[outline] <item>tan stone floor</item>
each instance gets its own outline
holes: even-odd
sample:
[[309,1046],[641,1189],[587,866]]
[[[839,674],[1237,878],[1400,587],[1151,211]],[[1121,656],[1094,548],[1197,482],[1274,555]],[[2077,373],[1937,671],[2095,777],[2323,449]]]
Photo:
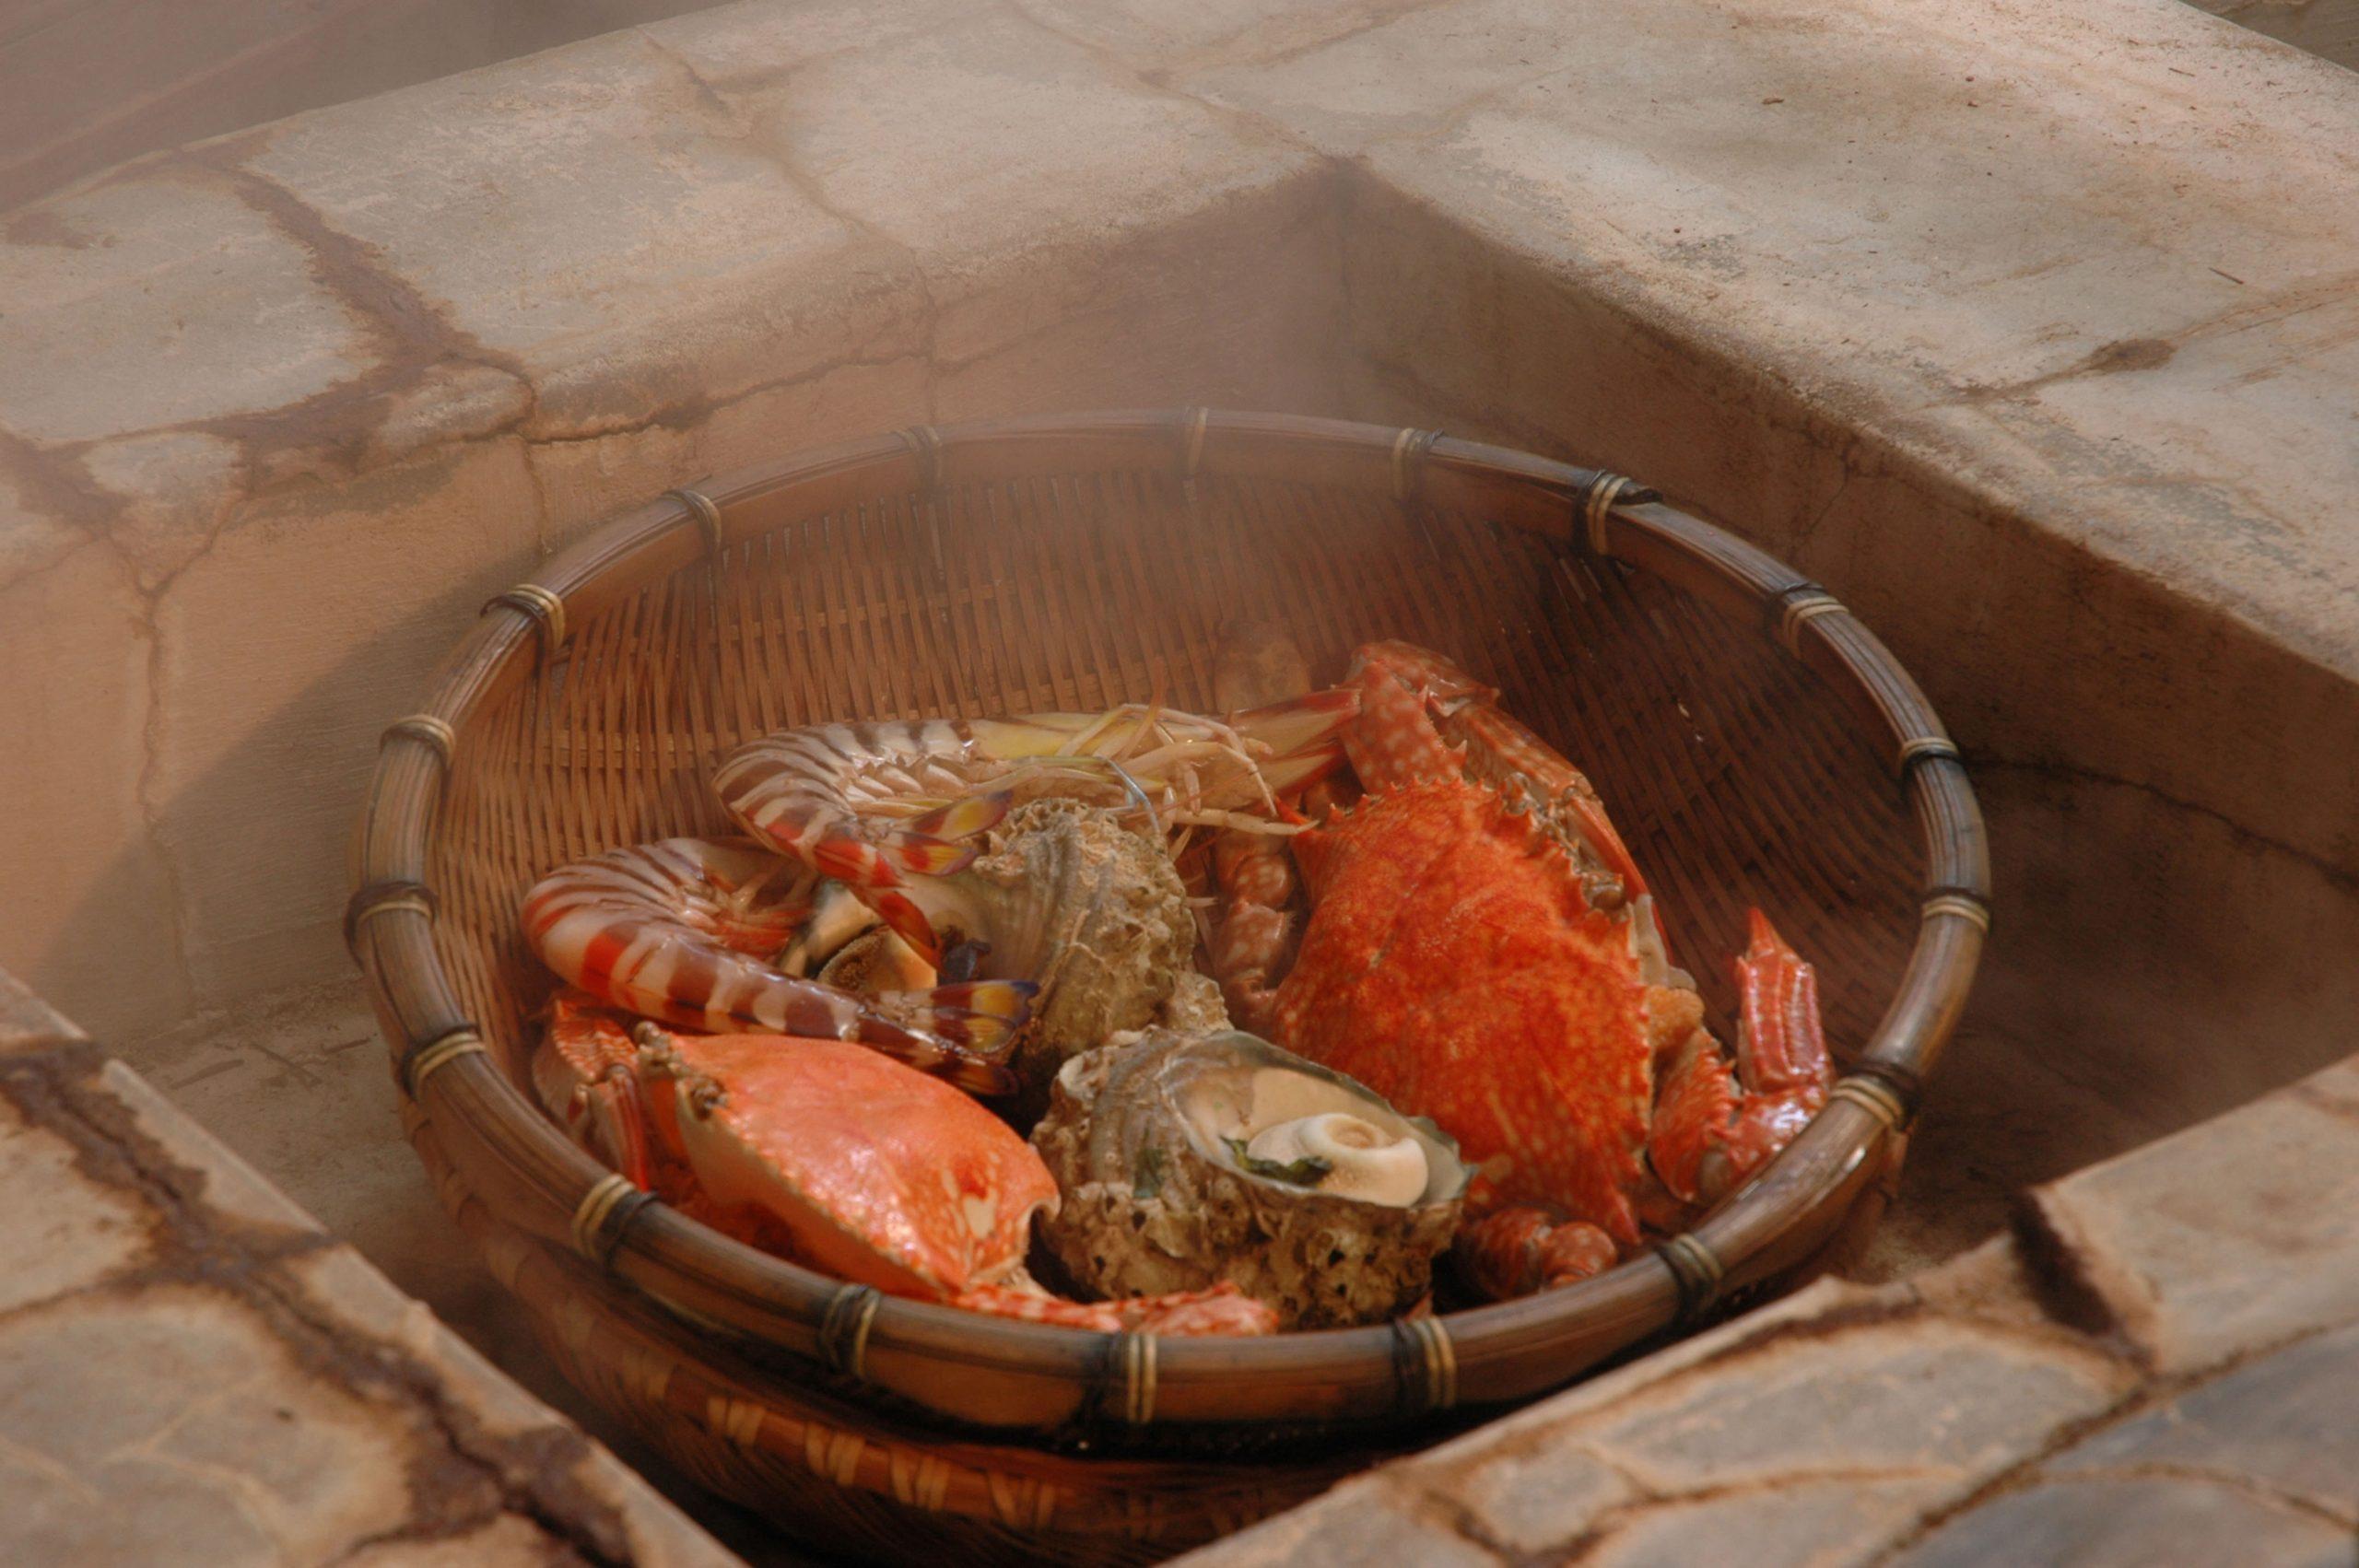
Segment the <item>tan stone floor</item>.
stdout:
[[811,1561],[751,1515],[698,1487],[571,1388],[525,1326],[520,1314],[440,1209],[414,1153],[399,1133],[397,1094],[386,1068],[383,1045],[357,976],[277,997],[260,1012],[130,1043],[118,1054],[149,1078],[178,1108],[211,1130],[229,1153],[260,1168],[324,1231],[346,1243],[527,1392],[583,1428],[757,1568],[789,1568]]

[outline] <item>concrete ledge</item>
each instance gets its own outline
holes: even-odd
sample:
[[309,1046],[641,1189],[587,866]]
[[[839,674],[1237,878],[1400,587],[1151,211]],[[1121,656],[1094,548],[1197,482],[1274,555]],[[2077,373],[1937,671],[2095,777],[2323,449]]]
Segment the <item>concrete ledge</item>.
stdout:
[[0,210],[48,193],[74,180],[152,150],[499,61],[692,7],[698,0],[327,0],[293,7],[269,0],[217,0],[201,6],[155,6],[139,0],[60,5],[36,0],[19,7],[0,50],[0,76],[11,88],[0,104]]

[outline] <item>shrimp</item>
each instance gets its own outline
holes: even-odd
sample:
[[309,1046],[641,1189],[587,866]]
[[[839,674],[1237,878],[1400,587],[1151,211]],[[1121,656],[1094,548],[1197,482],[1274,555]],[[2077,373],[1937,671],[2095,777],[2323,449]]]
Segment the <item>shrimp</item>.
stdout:
[[719,1033],[760,1033],[858,1042],[978,1094],[1007,1094],[1015,1076],[999,1060],[1026,1020],[1036,986],[1026,980],[981,980],[869,998],[782,972],[771,960],[806,921],[812,907],[809,873],[753,843],[681,837],[610,851],[553,871],[534,885],[522,904],[523,932],[545,964],[561,978],[600,1001],[668,1024]]
[[1335,769],[1343,759],[1335,731],[1356,711],[1356,692],[1331,690],[1219,720],[1168,709],[1158,703],[1125,705],[1098,713],[1042,713],[1006,719],[824,724],[786,731],[744,746],[722,761],[713,779],[723,808],[758,842],[849,886],[923,958],[938,965],[940,948],[927,916],[906,894],[907,877],[953,875],[974,861],[973,839],[1002,819],[1020,792],[1101,797],[1143,807],[1156,831],[1201,825],[1291,832],[1266,817],[1277,796]]

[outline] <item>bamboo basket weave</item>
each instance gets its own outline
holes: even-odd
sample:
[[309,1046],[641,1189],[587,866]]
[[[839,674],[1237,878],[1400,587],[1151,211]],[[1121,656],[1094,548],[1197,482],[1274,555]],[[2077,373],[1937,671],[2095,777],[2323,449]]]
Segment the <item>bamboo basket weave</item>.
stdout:
[[[922,428],[807,452],[628,510],[494,603],[445,663],[428,708],[389,729],[362,823],[348,934],[393,1050],[411,1134],[444,1199],[581,1387],[708,1483],[813,1538],[902,1561],[1148,1562],[1290,1504],[1381,1453],[1561,1385],[1602,1360],[1792,1281],[1872,1218],[1929,1072],[1962,1008],[1989,925],[1983,827],[1957,753],[1908,674],[1835,598],[1775,560],[1617,476],[1418,431],[1190,409]],[[814,720],[1091,709],[1151,696],[1204,707],[1220,625],[1238,615],[1287,624],[1325,675],[1362,639],[1396,635],[1438,649],[1503,688],[1503,703],[1589,771],[1656,889],[1679,954],[1723,1010],[1746,904],[1758,903],[1819,970],[1829,1034],[1846,1074],[1830,1104],[1758,1179],[1687,1234],[1576,1287],[1412,1324],[1230,1341],[1092,1335],[885,1297],[745,1248],[638,1192],[570,1144],[522,1090],[530,1014],[550,987],[517,930],[521,892],[553,865],[616,845],[728,828],[705,783],[720,755],[765,731]]]

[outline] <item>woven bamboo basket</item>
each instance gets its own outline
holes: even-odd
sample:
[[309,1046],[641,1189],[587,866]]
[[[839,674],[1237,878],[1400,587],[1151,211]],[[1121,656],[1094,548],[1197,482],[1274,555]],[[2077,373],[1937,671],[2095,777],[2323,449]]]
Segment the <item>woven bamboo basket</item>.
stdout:
[[[1357,1464],[1564,1384],[1588,1367],[1794,1280],[1873,1218],[1927,1076],[1960,1013],[1989,925],[1984,833],[1958,754],[1909,675],[1836,599],[1783,565],[1618,476],[1414,430],[1191,409],[921,428],[808,452],[626,511],[496,601],[446,662],[427,708],[389,729],[362,823],[348,933],[393,1050],[411,1134],[444,1199],[581,1387],[708,1483],[812,1538],[892,1560],[1149,1562],[1298,1500]],[[1218,627],[1234,616],[1285,623],[1329,673],[1360,640],[1399,635],[1448,653],[1504,689],[1503,703],[1590,772],[1656,889],[1682,957],[1723,1009],[1746,904],[1758,903],[1819,970],[1829,1033],[1846,1073],[1832,1102],[1758,1178],[1689,1233],[1577,1287],[1406,1325],[1224,1341],[1086,1334],[886,1298],[744,1247],[637,1192],[569,1143],[522,1089],[531,1013],[551,984],[520,941],[515,909],[527,883],[562,860],[670,834],[728,831],[704,781],[721,755],[764,731],[814,720],[1097,708],[1135,699],[1205,706]]]

